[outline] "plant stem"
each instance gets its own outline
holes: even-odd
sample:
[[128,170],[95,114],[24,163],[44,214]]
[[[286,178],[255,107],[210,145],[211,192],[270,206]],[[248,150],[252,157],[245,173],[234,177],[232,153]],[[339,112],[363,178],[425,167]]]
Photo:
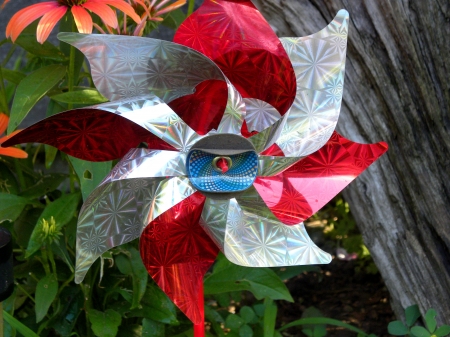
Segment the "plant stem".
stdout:
[[7,100],[6,93],[3,76],[2,68],[0,66],[0,104],[1,108],[5,114],[9,116],[10,114],[10,113]]
[[187,17],[188,17],[192,14],[194,10],[195,0],[189,0],[187,13],[186,16]]
[[35,303],[35,299],[22,287],[19,283],[15,283],[15,284],[29,299],[34,303]]
[[[69,92],[73,91],[75,80],[74,78],[75,74],[75,60],[76,50],[74,46],[70,45],[69,65],[68,76],[68,90]],[[75,32],[77,31],[76,25],[74,20],[72,26],[72,31]],[[72,103],[68,103],[68,108],[69,110],[73,108],[73,104]]]
[[52,268],[54,274],[56,279],[57,279],[57,273],[56,266],[54,258],[54,255],[52,249],[50,249],[52,248],[48,249],[48,255]]
[[19,162],[17,158],[14,158],[14,164],[17,175],[19,182],[20,187],[23,192],[26,188],[26,185],[22,170],[19,164]]
[[41,254],[43,258],[42,261],[43,259],[42,263],[46,274],[47,275],[51,274],[50,266],[48,262],[48,258],[47,249],[46,247],[42,247],[41,250]]
[[3,317],[3,304],[4,303],[0,302],[0,337],[3,337],[4,336],[4,332]]

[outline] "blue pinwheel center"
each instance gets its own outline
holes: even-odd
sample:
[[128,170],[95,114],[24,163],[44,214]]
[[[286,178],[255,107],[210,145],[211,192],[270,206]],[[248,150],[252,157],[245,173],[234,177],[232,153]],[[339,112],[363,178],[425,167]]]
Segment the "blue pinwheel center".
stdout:
[[[258,155],[253,151],[248,151],[237,154],[226,155],[220,155],[208,152],[198,149],[194,149],[188,154],[187,161],[187,167],[188,175],[193,186],[201,191],[216,193],[227,193],[244,191],[252,185],[256,177],[258,169]],[[227,168],[226,173],[218,165],[222,159]]]

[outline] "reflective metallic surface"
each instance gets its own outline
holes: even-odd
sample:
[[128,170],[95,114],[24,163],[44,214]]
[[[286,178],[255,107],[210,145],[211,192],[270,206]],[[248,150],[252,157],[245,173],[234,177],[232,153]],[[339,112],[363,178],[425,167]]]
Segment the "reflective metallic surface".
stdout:
[[60,33],[57,38],[74,46],[86,55],[89,61],[93,80],[97,89],[106,97],[112,101],[131,98],[145,95],[151,92],[167,103],[176,98],[192,93],[195,86],[203,81],[211,79],[224,79],[221,71],[212,61],[196,51],[171,42],[148,38],[103,34],[99,35],[93,34],[86,35],[75,33]]
[[344,82],[345,62],[349,16],[348,11],[340,10],[332,22],[325,28],[319,32],[306,37],[294,38],[280,38],[288,54],[294,68],[297,82],[297,91],[295,100],[291,108],[284,118],[287,118],[277,144],[283,151],[286,156],[305,156],[314,152],[323,146],[330,137],[335,128],[339,115],[342,98]]
[[[177,177],[167,179],[163,177],[152,177],[118,180],[112,181],[108,176],[90,195],[84,204],[80,212],[78,221],[75,281],[80,284],[89,268],[101,254],[114,247],[133,240],[139,237],[146,226],[157,217],[195,192],[187,178]],[[110,175],[111,177],[116,173],[114,168]],[[119,163],[116,167],[122,165]]]
[[[33,140],[48,144],[79,158],[95,161],[123,158],[88,198],[80,211],[77,235],[76,282],[80,283],[91,265],[101,254],[111,248],[139,237],[141,256],[150,275],[182,311],[196,324],[203,324],[204,312],[200,298],[203,277],[221,249],[230,261],[245,266],[257,267],[328,263],[332,258],[311,241],[302,222],[322,207],[387,150],[386,143],[364,145],[352,142],[333,132],[338,119],[342,98],[349,13],[342,9],[330,24],[320,32],[304,37],[278,39],[268,24],[249,0],[205,0],[202,6],[182,23],[176,34],[174,43],[152,39],[125,36],[60,33],[59,38],[81,50],[88,58],[96,87],[110,102],[87,108],[69,111],[50,117],[21,132],[4,144],[8,146]],[[205,174],[198,167],[195,175],[190,174],[188,151],[204,151],[215,154],[202,157],[204,167],[213,167],[216,156],[226,156],[228,167],[243,152],[236,144],[248,144],[246,151],[252,151],[252,158],[242,158],[242,166],[252,173],[252,181],[243,189],[218,190],[222,198],[209,194],[208,185],[195,187],[192,180]],[[211,142],[217,149],[231,153],[210,152]],[[148,149],[135,149],[146,142]],[[213,174],[226,178],[225,171]],[[238,176],[240,184],[247,176]]]
[[225,256],[232,262],[239,265],[253,267],[266,267],[315,264],[323,264],[331,262],[331,256],[316,246],[309,237],[302,223],[292,226],[285,226],[281,222],[273,220],[252,212],[244,211],[240,206],[236,199],[231,199],[227,219],[224,250]]

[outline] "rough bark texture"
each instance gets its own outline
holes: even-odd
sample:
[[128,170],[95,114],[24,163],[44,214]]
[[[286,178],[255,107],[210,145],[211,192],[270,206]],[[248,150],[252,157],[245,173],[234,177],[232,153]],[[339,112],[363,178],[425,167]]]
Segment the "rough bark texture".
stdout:
[[450,4],[448,0],[369,0],[363,1],[329,0],[253,0],[281,36],[305,36],[322,29],[342,7],[350,12],[349,40],[343,104],[337,130],[352,140],[367,143],[385,140],[390,146],[388,153],[362,175],[344,192],[364,238],[391,294],[391,303],[398,317],[403,317],[403,308],[415,303],[419,305],[423,313],[431,307],[437,310],[440,323],[450,323],[450,92],[449,78],[450,68]]

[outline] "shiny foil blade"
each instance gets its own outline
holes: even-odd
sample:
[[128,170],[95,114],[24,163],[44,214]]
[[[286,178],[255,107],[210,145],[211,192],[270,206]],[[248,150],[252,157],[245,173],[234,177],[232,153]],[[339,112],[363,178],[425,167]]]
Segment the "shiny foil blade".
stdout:
[[[238,133],[245,115],[245,108],[242,102],[242,97],[213,61],[204,55],[188,47],[172,42],[148,38],[127,36],[68,33],[59,33],[59,39],[74,46],[86,55],[90,63],[93,81],[100,93],[112,101],[139,97],[151,93],[167,103],[178,100],[174,105],[174,110],[178,112],[189,126],[201,134],[205,134],[214,128],[221,132]],[[208,82],[203,88],[210,86],[211,80],[218,80],[224,82],[226,90],[209,90],[207,95],[213,104],[202,104],[188,107],[193,104],[183,104],[184,96],[197,95],[202,92],[198,86],[204,82]],[[220,120],[220,126],[213,122],[205,129],[205,120]],[[205,100],[205,96],[196,98],[196,102],[201,102]],[[182,105],[183,109],[175,108]],[[190,97],[185,97],[188,102]]]
[[268,210],[260,212],[266,205],[257,196],[244,207],[240,204],[246,202],[238,198],[230,200],[227,217],[224,244],[224,255],[232,262],[239,265],[251,267],[266,267],[321,264],[331,263],[331,256],[315,245],[308,235],[302,223],[291,226],[287,226],[273,218]]
[[201,6],[179,26],[173,41],[192,48],[212,59],[244,98],[254,98],[266,102],[275,108],[283,116],[292,104],[295,94],[295,76],[292,66],[280,41],[270,26],[250,0],[231,1],[227,0],[205,0]]
[[174,148],[141,126],[118,115],[113,113],[105,106],[104,111],[100,105],[98,108],[92,107],[72,110],[60,113],[47,118],[23,130],[5,142],[3,146],[10,146],[21,143],[32,142],[44,143],[53,146],[74,157],[95,162],[112,160],[124,157],[130,148],[137,147],[141,143],[145,142],[150,149],[175,150]]
[[142,260],[149,273],[155,281],[168,296],[194,324],[203,324],[204,317],[203,288],[203,276],[214,262],[219,250],[216,245],[205,232],[199,224],[199,220],[204,206],[205,197],[198,192],[191,195],[153,220],[143,231],[140,242],[140,249]]
[[325,145],[321,149],[297,162],[279,174],[268,177],[258,176],[253,185],[276,218],[285,224],[294,225],[307,219],[327,203],[383,154],[387,149],[387,144],[383,142],[372,144],[359,144],[346,139],[335,132]]
[[[109,249],[133,240],[139,237],[146,226],[154,219],[195,192],[186,178],[145,177],[129,179],[115,180],[111,181],[111,177],[107,177],[103,183],[93,191],[84,204],[80,212],[77,230],[76,265],[75,282],[80,283],[90,267],[96,259]],[[115,170],[113,168],[112,176]]]
[[282,150],[286,156],[305,156],[314,152],[323,146],[331,136],[335,128],[339,115],[343,93],[346,51],[349,16],[348,11],[340,10],[332,22],[321,31],[306,37],[294,38],[280,38],[292,63],[295,72],[297,84],[297,91],[295,100],[289,111],[284,117],[286,121],[283,127],[281,134],[276,143]]
[[224,80],[223,74],[215,64],[203,55],[189,48],[167,41],[141,37],[99,34],[59,33],[58,39],[74,46],[82,52],[88,58],[94,83],[99,92],[111,101],[127,99],[152,93],[167,103],[176,98],[192,93],[195,86],[204,81],[212,79]]

